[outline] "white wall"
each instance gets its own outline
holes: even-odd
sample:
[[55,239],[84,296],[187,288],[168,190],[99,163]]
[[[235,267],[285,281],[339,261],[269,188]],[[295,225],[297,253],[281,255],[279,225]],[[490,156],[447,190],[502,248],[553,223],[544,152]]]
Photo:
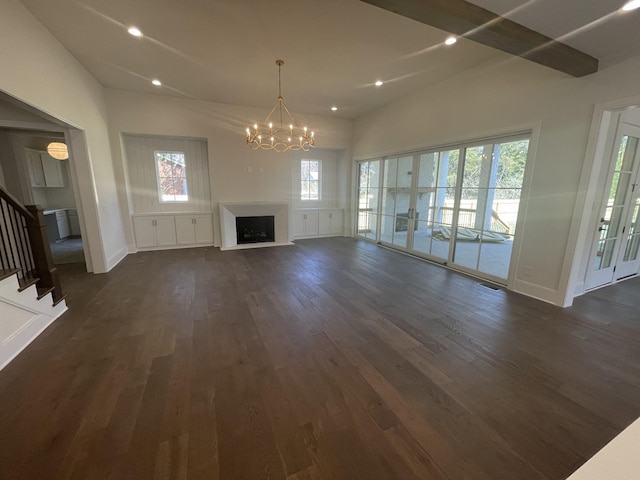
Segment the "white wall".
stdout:
[[[221,202],[247,202],[251,201],[290,202],[292,198],[292,169],[295,153],[278,153],[252,150],[245,144],[245,127],[263,119],[269,114],[267,110],[162,96],[141,94],[107,89],[106,94],[109,114],[111,142],[118,181],[122,186],[129,183],[121,139],[122,134],[137,134],[203,138],[207,140],[212,204],[214,208],[215,245],[220,245],[220,229],[217,204]],[[349,162],[352,121],[323,117],[296,115],[298,123],[312,126],[316,133],[316,145],[320,148],[340,149],[336,193],[340,198],[337,202],[339,207],[345,207],[348,201],[347,196],[351,167]],[[128,209],[127,192],[121,188],[122,215],[127,217],[132,213]],[[128,245],[134,245],[130,221],[126,232]]]
[[[356,120],[354,127],[354,155],[358,158],[368,158],[415,148],[436,146],[529,128],[533,130],[534,151],[527,167],[531,187],[525,193],[524,222],[518,229],[522,241],[520,255],[513,259],[517,264],[516,276],[509,285],[514,289],[556,304],[561,304],[568,276],[567,262],[573,259],[573,241],[569,242],[589,131],[595,104],[640,93],[640,84],[636,81],[640,72],[640,58],[632,60],[587,77],[576,79],[515,57],[509,61],[472,70],[398,101]],[[533,274],[525,277],[523,269],[527,266],[533,267]]]
[[74,141],[72,145],[73,164],[78,177],[82,208],[93,268],[97,272],[106,271],[118,262],[126,253],[117,191],[112,164],[107,127],[107,116],[103,88],[25,7],[18,0],[0,0],[0,63],[2,70],[0,77],[0,90],[70,125],[83,130],[86,141],[86,149]]

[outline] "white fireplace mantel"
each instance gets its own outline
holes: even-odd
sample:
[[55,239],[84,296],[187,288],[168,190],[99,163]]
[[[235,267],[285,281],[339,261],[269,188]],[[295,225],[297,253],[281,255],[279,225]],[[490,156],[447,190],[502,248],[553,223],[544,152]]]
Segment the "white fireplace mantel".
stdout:
[[[288,245],[293,245],[290,240],[289,223],[289,204],[282,202],[250,202],[246,203],[230,202],[219,202],[221,229],[221,250],[228,250],[254,248]],[[238,245],[237,241],[236,222],[236,217],[248,217],[251,216],[274,216],[274,227],[275,241],[258,243],[244,244]]]

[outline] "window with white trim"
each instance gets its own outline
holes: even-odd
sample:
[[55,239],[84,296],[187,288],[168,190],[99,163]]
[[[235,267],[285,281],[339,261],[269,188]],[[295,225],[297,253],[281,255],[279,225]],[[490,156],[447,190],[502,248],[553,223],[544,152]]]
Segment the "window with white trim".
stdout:
[[321,161],[317,160],[301,159],[301,196],[301,200],[321,200]]
[[189,201],[188,192],[186,170],[186,161],[184,152],[162,151],[154,151],[157,182],[159,199],[161,203],[170,203],[185,202]]

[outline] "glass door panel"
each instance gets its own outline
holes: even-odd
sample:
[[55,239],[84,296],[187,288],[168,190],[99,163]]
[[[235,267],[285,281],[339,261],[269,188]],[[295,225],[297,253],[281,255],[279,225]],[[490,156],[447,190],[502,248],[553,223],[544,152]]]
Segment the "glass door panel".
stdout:
[[438,260],[448,263],[451,241],[451,235],[453,223],[453,215],[455,202],[460,150],[448,150],[437,153],[438,162],[435,192],[433,196],[428,217],[428,229],[430,236],[430,242],[428,254]]
[[407,248],[410,242],[414,228],[412,194],[413,170],[414,160],[413,156],[405,156],[398,159],[398,168],[397,172],[395,193],[396,197],[395,223],[393,244],[403,248]]
[[372,161],[360,162],[358,165],[358,209],[356,231],[358,235],[372,240],[376,240],[378,219],[380,170],[381,160],[374,160]]
[[464,160],[459,203],[452,258],[452,263],[474,270],[478,270],[481,247],[481,238],[485,225],[487,198],[487,193],[493,165],[493,144],[465,148],[464,153]]
[[412,196],[413,155],[386,159],[383,181],[382,226],[380,241],[406,249],[409,243],[414,226],[412,204]]
[[636,176],[634,181],[631,185],[631,196],[629,213],[627,215],[625,225],[622,229],[622,236],[621,240],[623,243],[619,252],[615,272],[615,279],[618,280],[639,273],[640,267],[639,249],[640,241],[640,232],[638,228],[638,218],[640,211],[640,188],[638,188],[638,183],[640,164],[636,168]]
[[413,234],[413,238],[412,249],[417,252],[425,254],[431,254],[431,247],[432,239],[431,235],[434,211],[436,200],[436,188],[438,172],[439,155],[436,151],[432,153],[423,153],[418,156],[416,195],[414,213],[415,228]]
[[529,143],[527,138],[475,146],[464,149],[464,162],[452,262],[498,281],[507,280],[512,251]]
[[640,208],[640,199],[637,199],[634,208],[631,222],[627,238],[627,242],[623,259],[625,261],[633,261],[638,259],[638,255],[640,240],[640,229],[638,229],[638,216]]
[[380,235],[379,240],[384,243],[393,243],[394,228],[395,208],[396,197],[395,193],[397,172],[398,168],[398,158],[388,158],[384,160],[382,191],[382,198],[380,214]]

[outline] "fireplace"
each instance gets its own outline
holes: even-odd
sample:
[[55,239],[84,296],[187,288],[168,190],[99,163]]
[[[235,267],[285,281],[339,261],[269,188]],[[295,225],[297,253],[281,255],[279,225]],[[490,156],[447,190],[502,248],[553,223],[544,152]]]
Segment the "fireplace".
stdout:
[[246,217],[236,217],[236,223],[237,245],[244,244],[268,242],[275,242],[275,225],[274,216],[248,216]]
[[[241,203],[223,202],[219,203],[221,234],[221,250],[228,250],[269,247],[288,245],[293,245],[290,240],[289,223],[289,204],[284,202],[251,202]],[[260,227],[260,233],[250,233],[248,239],[244,241],[244,234],[239,234],[239,224],[236,219],[268,217],[272,219],[270,230]],[[266,234],[269,240],[264,239]]]

